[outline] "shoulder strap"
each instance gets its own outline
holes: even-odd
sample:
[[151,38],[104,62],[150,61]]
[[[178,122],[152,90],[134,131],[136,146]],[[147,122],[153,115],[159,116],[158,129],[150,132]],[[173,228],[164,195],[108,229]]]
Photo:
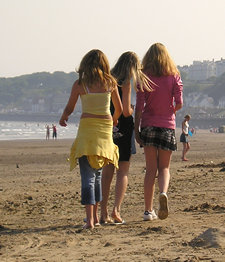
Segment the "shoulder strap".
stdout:
[[87,86],[85,86],[87,94],[88,93],[90,93],[90,92]]
[[82,83],[82,86],[85,92],[85,94],[89,93],[89,91],[86,86]]

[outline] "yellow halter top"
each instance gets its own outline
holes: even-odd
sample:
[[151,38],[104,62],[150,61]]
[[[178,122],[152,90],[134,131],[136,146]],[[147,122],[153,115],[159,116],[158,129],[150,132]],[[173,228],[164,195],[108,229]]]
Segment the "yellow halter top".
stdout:
[[86,93],[83,95],[81,95],[82,111],[84,113],[88,113],[98,115],[110,115],[110,108],[111,92],[97,93],[90,93],[87,87],[84,88]]

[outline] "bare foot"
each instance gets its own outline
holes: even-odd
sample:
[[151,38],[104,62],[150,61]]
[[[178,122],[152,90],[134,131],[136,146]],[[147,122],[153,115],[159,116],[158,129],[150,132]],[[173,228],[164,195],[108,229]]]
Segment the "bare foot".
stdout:
[[100,219],[100,224],[105,224],[110,223],[108,224],[113,223],[113,221],[109,216],[105,217],[102,216]]
[[94,229],[94,226],[89,224],[85,224],[83,227],[84,230],[88,229],[92,230],[90,229]]
[[115,222],[118,223],[123,223],[123,219],[121,218],[120,213],[114,210],[113,211],[111,215]]
[[97,217],[95,218],[94,219],[94,224],[99,224],[99,218]]
[[[97,218],[95,219],[94,220],[94,225],[97,226],[95,225],[100,225],[99,219]],[[83,222],[87,222],[87,218],[85,218],[84,217]]]

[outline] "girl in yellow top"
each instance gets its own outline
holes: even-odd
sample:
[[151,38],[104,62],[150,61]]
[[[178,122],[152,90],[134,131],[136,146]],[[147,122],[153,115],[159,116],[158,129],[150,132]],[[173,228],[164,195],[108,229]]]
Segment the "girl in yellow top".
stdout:
[[[79,96],[80,96],[82,105],[82,113],[76,139],[72,145],[70,157],[70,169],[72,170],[76,165],[77,159],[79,163],[81,178],[81,202],[86,208],[86,215],[87,221],[84,228],[92,228],[99,223],[97,212],[98,202],[102,201],[101,182],[101,171],[102,167],[110,163],[118,167],[118,147],[113,143],[112,136],[112,131],[113,125],[117,125],[118,119],[122,112],[122,106],[117,87],[117,82],[111,74],[108,61],[104,53],[95,49],[88,52],[81,61],[78,72],[80,77],[73,85],[70,97],[59,122],[60,126],[67,126],[68,117],[73,112]],[[110,113],[110,100],[111,98],[116,109],[112,117]]]

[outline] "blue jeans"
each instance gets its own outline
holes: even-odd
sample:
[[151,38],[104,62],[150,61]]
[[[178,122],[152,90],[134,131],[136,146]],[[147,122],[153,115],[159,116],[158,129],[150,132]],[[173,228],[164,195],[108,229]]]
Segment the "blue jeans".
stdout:
[[79,163],[81,178],[81,204],[86,205],[94,205],[102,200],[102,192],[101,183],[102,169],[98,169],[98,170],[91,167],[88,161],[87,156],[83,156],[79,159]]
[[136,154],[135,138],[135,133],[134,130],[132,135],[131,142],[131,154]]

